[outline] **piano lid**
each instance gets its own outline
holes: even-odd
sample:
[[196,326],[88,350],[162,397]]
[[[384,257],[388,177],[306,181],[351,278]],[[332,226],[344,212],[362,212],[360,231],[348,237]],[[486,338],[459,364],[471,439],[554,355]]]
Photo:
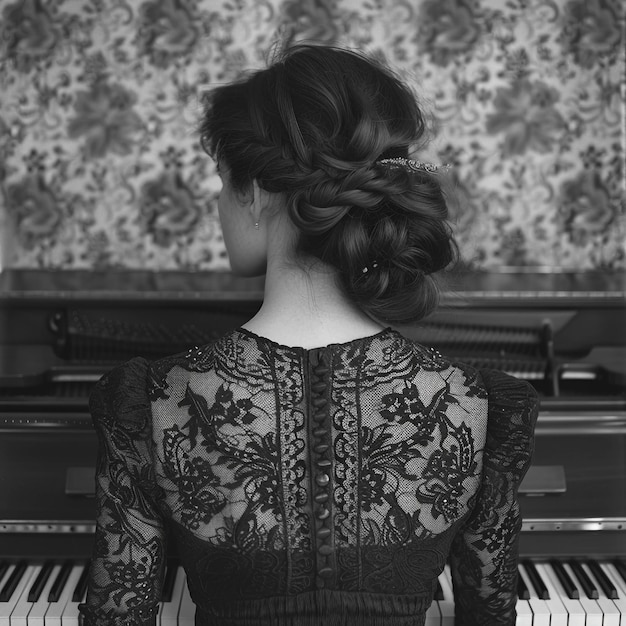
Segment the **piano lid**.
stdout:
[[17,299],[34,300],[40,299],[77,300],[92,300],[105,301],[109,300],[142,301],[148,300],[182,302],[193,302],[201,300],[262,300],[265,277],[243,278],[228,272],[156,271],[111,269],[103,270],[55,270],[33,269],[10,269],[0,273],[0,302]]
[[[8,269],[0,273],[0,300],[49,298],[80,299],[106,299],[190,301],[224,299],[263,299],[264,277],[250,278],[238,277],[229,272],[123,270],[117,269],[87,270]],[[532,271],[516,268],[510,271],[481,271],[455,270],[439,274],[443,304],[461,305],[470,303],[495,305],[514,303],[518,306],[562,303],[582,305],[599,302],[626,307],[626,272],[614,271],[554,272]]]

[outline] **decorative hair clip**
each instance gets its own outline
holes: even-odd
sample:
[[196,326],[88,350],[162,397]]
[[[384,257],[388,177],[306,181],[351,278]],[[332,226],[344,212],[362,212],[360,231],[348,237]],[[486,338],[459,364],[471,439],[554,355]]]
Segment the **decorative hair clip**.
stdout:
[[[368,266],[364,266],[362,269],[362,273],[365,274],[369,271],[370,267]],[[372,263],[371,268],[371,269],[375,269],[378,267],[378,263],[376,260]]]
[[375,163],[394,168],[402,168],[411,171],[419,171],[436,172],[439,170],[448,170],[451,166],[448,164],[436,164],[417,161],[403,157],[397,157],[393,158],[387,158],[379,160]]

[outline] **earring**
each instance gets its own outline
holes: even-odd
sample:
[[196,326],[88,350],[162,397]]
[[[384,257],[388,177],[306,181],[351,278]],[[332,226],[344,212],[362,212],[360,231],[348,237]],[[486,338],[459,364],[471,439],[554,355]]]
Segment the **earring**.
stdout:
[[259,222],[257,221],[254,226],[256,230],[257,229],[258,231],[259,227]]

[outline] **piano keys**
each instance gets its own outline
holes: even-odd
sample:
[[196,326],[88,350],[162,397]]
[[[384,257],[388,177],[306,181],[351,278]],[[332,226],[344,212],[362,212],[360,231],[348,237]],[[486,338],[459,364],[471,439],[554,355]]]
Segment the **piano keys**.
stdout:
[[[38,564],[21,561],[8,567],[5,574],[0,580],[0,626],[61,626],[67,624],[78,626],[78,603],[83,600],[86,589],[84,582],[85,564],[72,564],[68,572],[64,563],[47,562]],[[51,573],[42,587],[37,584],[41,573],[49,565]]]
[[[519,575],[523,586],[529,591],[527,599],[519,598],[517,604],[517,626],[624,626],[626,622],[626,560],[586,560],[572,562],[526,561],[519,564]],[[78,604],[84,601],[86,589],[84,585],[87,562],[55,561],[31,562],[22,561],[9,564],[5,562],[0,565],[0,626],[78,626]],[[190,597],[184,570],[173,561],[168,565],[157,621],[160,626],[194,626],[195,607]],[[447,564],[438,581],[440,590],[427,614],[426,626],[454,626],[454,607],[450,569]],[[563,586],[559,568],[565,568],[573,586]],[[581,567],[598,593],[593,593],[581,573]],[[41,572],[47,572],[42,584]]]

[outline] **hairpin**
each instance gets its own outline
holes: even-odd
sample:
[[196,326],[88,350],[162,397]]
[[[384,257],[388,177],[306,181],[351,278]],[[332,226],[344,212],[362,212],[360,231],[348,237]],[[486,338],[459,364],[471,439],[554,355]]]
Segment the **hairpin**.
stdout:
[[[363,274],[367,273],[371,267],[365,266],[361,270]],[[374,261],[371,266],[372,269],[374,269],[378,267],[378,262],[376,261]]]
[[403,157],[396,157],[394,158],[387,158],[376,161],[377,164],[383,165],[394,168],[402,168],[411,171],[419,171],[436,172],[439,170],[446,170],[452,167],[448,164],[436,164],[417,161]]

